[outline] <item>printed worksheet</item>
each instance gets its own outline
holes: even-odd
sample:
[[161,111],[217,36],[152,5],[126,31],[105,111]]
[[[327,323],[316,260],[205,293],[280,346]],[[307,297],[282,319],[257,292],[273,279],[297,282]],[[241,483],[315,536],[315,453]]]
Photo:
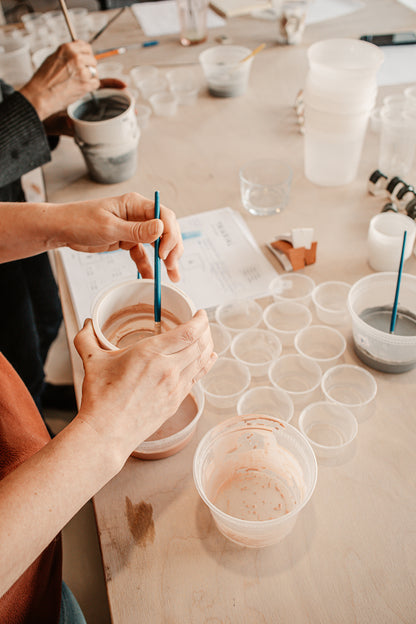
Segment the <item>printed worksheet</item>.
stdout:
[[[184,291],[193,301],[197,308],[213,309],[218,305],[238,299],[257,298],[267,295],[270,282],[277,274],[274,268],[264,256],[241,215],[229,207],[186,217],[179,219],[184,245],[184,253],[180,261],[181,280],[176,285]],[[80,328],[91,312],[95,300],[100,293],[114,283],[137,278],[137,270],[127,251],[120,250],[108,253],[92,254],[78,252],[65,248],[59,250],[68,282],[74,307]],[[169,282],[166,271],[162,262],[162,282]],[[148,245],[146,250],[153,264],[153,247]]]

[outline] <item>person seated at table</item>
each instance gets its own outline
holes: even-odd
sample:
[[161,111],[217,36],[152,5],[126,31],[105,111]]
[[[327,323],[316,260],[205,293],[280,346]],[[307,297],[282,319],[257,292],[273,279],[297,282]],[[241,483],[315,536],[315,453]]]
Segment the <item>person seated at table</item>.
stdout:
[[[47,58],[28,83],[18,91],[0,80],[0,201],[20,202],[25,200],[20,177],[26,173],[50,161],[52,148],[56,146],[60,134],[72,135],[73,131],[65,111],[68,105],[101,85],[96,76],[96,60],[90,46],[81,40],[61,46]],[[62,320],[62,314],[58,292],[47,254],[43,253],[36,256],[17,260],[0,266],[0,287],[3,292],[3,303],[0,314],[0,348],[25,382],[39,409],[42,409],[42,396],[45,403],[50,403],[62,397],[70,398],[68,407],[75,407],[75,399],[72,386],[55,388],[44,384],[44,365],[49,348],[57,334]],[[121,81],[105,80],[101,86],[126,87]],[[65,407],[64,403],[56,407]]]
[[[75,346],[83,362],[85,374],[79,412],[67,427],[51,440],[33,400],[17,374],[4,357],[0,357],[0,623],[53,624],[85,621],[72,594],[63,585],[61,602],[62,574],[60,530],[92,496],[120,471],[132,451],[173,415],[194,384],[210,369],[216,359],[206,313],[200,309],[190,321],[164,333],[150,337],[117,351],[107,351],[99,346],[89,318],[75,339]],[[134,193],[119,197],[66,204],[24,204],[0,203],[0,262],[7,262],[63,246],[90,253],[122,248],[129,251],[143,277],[152,277],[153,272],[142,243],[151,243],[161,236],[160,254],[172,282],[179,280],[178,261],[183,251],[182,240],[174,212],[161,205],[161,220],[153,220],[154,202]],[[78,611],[78,619],[63,619],[72,609]]]

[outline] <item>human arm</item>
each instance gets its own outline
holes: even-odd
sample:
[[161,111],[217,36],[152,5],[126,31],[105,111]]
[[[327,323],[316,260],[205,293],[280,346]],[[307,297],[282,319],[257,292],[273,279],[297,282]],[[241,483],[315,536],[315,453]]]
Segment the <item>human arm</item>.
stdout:
[[14,260],[57,248],[67,246],[76,250],[89,252],[108,251],[120,248],[128,250],[143,277],[152,277],[152,269],[142,243],[150,243],[162,236],[159,251],[160,256],[164,261],[170,279],[176,282],[179,278],[178,261],[183,252],[183,245],[175,215],[171,210],[161,205],[161,220],[153,220],[154,202],[136,193],[129,193],[120,197],[65,204],[51,204],[43,203],[27,204],[4,203],[0,205],[0,262]]
[[211,367],[215,360],[206,314],[200,311],[191,321],[166,333],[146,339],[128,348],[114,352],[104,351],[97,343],[89,320],[76,339],[76,346],[83,360],[85,371],[81,407],[78,415],[61,433],[31,458],[22,464],[0,483],[0,559],[3,563],[0,578],[0,596],[4,593],[42,551],[80,507],[120,470],[131,452],[173,414],[194,383]]

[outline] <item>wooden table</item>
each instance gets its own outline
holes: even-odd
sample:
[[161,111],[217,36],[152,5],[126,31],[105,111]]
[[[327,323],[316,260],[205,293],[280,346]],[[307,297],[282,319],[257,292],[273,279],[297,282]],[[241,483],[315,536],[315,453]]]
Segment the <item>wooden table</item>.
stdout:
[[[205,432],[225,417],[207,405],[193,442],[176,456],[156,462],[129,459],[123,471],[93,498],[112,616],[115,623],[177,624],[344,623],[416,622],[416,414],[416,371],[398,375],[374,373],[379,387],[375,413],[359,426],[355,457],[336,467],[320,466],[316,491],[290,535],[280,544],[264,550],[243,549],[229,542],[216,530],[209,512],[199,498],[192,479],[192,459],[197,444]],[[50,201],[63,201],[115,195],[133,189],[151,197],[157,187],[164,202],[182,216],[228,205],[241,211],[262,249],[275,235],[299,226],[314,226],[318,242],[318,262],[304,271],[318,283],[332,278],[353,282],[371,272],[366,260],[366,238],[369,219],[380,211],[384,200],[368,195],[365,181],[377,164],[378,136],[368,133],[356,182],[341,188],[316,187],[303,174],[303,137],[298,133],[293,103],[307,73],[305,50],[313,41],[334,36],[356,37],[365,32],[386,32],[416,29],[416,14],[393,0],[368,0],[364,9],[344,17],[307,27],[302,46],[280,47],[274,43],[276,24],[244,17],[230,21],[225,28],[210,33],[206,46],[213,45],[216,33],[227,32],[235,42],[253,48],[265,40],[267,47],[254,61],[247,95],[233,99],[214,99],[202,91],[195,106],[180,108],[174,118],[153,117],[140,138],[138,172],[131,181],[107,187],[89,181],[79,151],[65,138],[45,171]],[[257,219],[242,210],[237,172],[242,164],[258,155],[283,157],[294,169],[294,178],[288,210],[278,216]],[[134,64],[195,61],[203,46],[183,50],[175,37],[165,36],[158,47],[128,53],[120,59],[128,71]],[[144,39],[128,10],[100,40],[100,48]],[[71,342],[77,329],[62,272],[60,279],[68,336]],[[345,362],[360,364],[352,349],[350,327],[343,328],[348,344]],[[80,361],[72,349],[75,383],[79,392],[82,375]],[[407,262],[405,271],[416,273],[416,257]],[[381,90],[380,96],[402,90],[403,86]],[[416,181],[415,168],[409,181]]]

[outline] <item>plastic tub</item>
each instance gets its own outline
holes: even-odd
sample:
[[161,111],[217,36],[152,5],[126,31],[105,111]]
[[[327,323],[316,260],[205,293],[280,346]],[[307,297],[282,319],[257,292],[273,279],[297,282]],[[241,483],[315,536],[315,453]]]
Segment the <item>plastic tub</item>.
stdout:
[[328,370],[323,376],[321,384],[322,390],[326,398],[330,401],[341,405],[351,410],[355,415],[358,421],[364,420],[369,414],[369,408],[377,393],[377,385],[375,379],[368,371],[361,367],[353,365],[344,364],[336,366]]
[[210,323],[211,336],[213,341],[214,351],[219,357],[224,356],[228,351],[232,340],[230,332],[216,323]]
[[345,282],[339,281],[328,281],[320,284],[315,288],[312,294],[312,299],[314,303],[317,316],[324,323],[331,325],[339,325],[343,324],[349,320],[347,301],[351,285]]
[[236,300],[235,302],[218,306],[215,312],[215,318],[218,324],[232,333],[257,327],[261,322],[263,312],[261,306],[253,300]]
[[314,361],[319,364],[324,371],[338,363],[345,351],[346,347],[346,341],[342,334],[337,330],[331,327],[323,325],[312,325],[300,331],[296,336],[294,342],[296,350],[302,355]]
[[[412,369],[416,364],[416,276],[406,273],[402,273],[396,328],[393,334],[389,333],[390,322],[395,293],[397,278],[397,272],[387,272],[369,275],[357,281],[351,288],[348,299],[348,306],[352,319],[352,330],[355,350],[359,358],[368,366],[387,373],[400,373]],[[413,332],[409,335],[403,335],[404,330]],[[403,322],[404,329],[400,329]]]
[[208,84],[208,89],[210,94],[217,97],[233,97],[242,95],[246,93],[253,57],[241,64],[240,61],[250,54],[251,50],[247,47],[227,45],[220,45],[208,49],[202,52],[199,56],[199,60],[206,79]]
[[256,414],[264,416],[269,416],[285,422],[290,422],[294,413],[293,401],[287,392],[276,387],[264,386],[258,386],[250,389],[242,395],[237,404],[237,412],[239,415],[252,414]]
[[173,116],[177,111],[178,105],[178,101],[174,94],[167,92],[154,93],[154,94],[150,96],[149,100],[156,115],[163,116]]
[[275,387],[288,393],[292,400],[296,408],[302,407],[314,397],[316,397],[320,387],[322,376],[322,372],[320,366],[315,362],[298,354],[287,354],[280,358],[270,366],[268,374],[271,383]]
[[309,305],[313,291],[316,285],[312,278],[300,273],[291,273],[288,275],[282,275],[272,280],[269,286],[270,293],[276,301],[287,300],[305,305]]
[[289,301],[277,301],[265,308],[263,314],[263,320],[266,326],[271,330],[275,332],[284,346],[293,345],[294,339],[299,330],[310,325],[312,321],[312,315],[309,309],[304,305],[300,303]]
[[249,369],[252,377],[261,377],[266,374],[271,363],[279,357],[282,351],[282,346],[278,337],[272,332],[268,330],[258,329],[252,329],[237,334],[233,339],[231,345],[231,353],[236,360],[246,365]]
[[300,513],[310,499],[315,488],[317,476],[317,465],[314,453],[307,439],[291,425],[269,417],[254,415],[233,417],[211,429],[202,439],[198,446],[194,457],[193,470],[195,484],[200,496],[208,507],[219,530],[225,537],[240,545],[255,548],[270,546],[280,541],[291,532]]
[[248,367],[232,358],[222,357],[217,360],[212,368],[203,378],[200,382],[208,401],[215,407],[221,409],[235,408],[239,399],[249,386],[251,379],[250,373]]
[[342,459],[349,458],[358,430],[357,420],[351,411],[342,405],[325,401],[321,401],[307,406],[301,413],[299,417],[299,429],[303,433],[310,443],[318,459],[325,462],[334,460],[341,461]]

